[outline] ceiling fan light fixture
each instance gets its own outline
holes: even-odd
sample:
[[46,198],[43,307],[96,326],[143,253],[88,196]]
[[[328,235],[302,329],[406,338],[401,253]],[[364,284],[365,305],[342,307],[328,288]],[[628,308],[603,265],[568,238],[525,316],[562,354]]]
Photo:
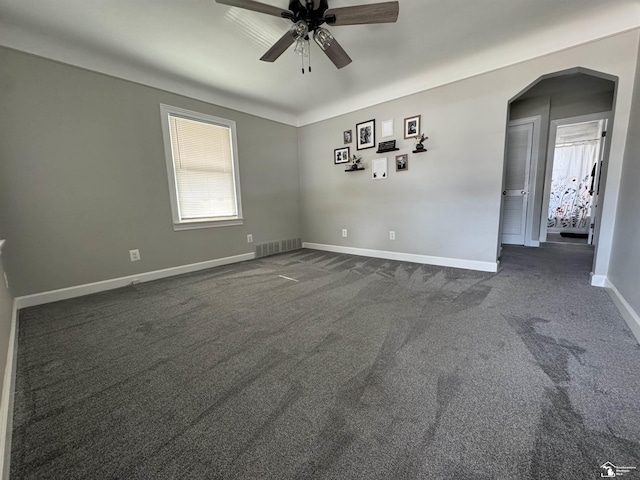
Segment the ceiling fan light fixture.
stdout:
[[322,50],[327,50],[331,45],[334,40],[334,38],[328,30],[324,28],[319,28],[314,31],[313,36],[314,40]]
[[309,43],[308,36],[306,37],[299,37],[296,41],[294,52],[304,57],[308,57],[309,55],[309,47],[310,49]]
[[294,38],[298,39],[303,38],[307,36],[309,31],[307,23],[303,19],[294,24],[290,30],[290,32]]

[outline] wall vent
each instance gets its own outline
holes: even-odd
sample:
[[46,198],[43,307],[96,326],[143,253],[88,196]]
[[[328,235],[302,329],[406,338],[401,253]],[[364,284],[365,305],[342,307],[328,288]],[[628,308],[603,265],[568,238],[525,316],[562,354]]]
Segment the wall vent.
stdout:
[[301,238],[297,238],[293,239],[289,239],[271,242],[255,245],[255,252],[256,258],[264,257],[302,248],[302,243]]

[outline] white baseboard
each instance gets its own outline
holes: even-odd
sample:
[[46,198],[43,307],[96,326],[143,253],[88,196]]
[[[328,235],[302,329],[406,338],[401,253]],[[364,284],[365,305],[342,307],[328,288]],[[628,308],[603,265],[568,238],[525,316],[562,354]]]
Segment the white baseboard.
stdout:
[[255,252],[244,254],[191,264],[143,273],[87,284],[50,291],[19,297],[16,298],[17,309],[68,299],[100,292],[122,287],[129,285],[133,282],[140,283],[192,272],[229,264],[250,260],[255,258]]
[[640,343],[640,315],[635,311],[609,279],[606,279],[604,285],[613,301],[625,320],[627,324],[639,343]]
[[498,266],[498,262],[487,262],[450,258],[413,254],[367,249],[303,242],[303,248],[356,255],[377,258],[440,266],[490,272],[497,272]]
[[592,273],[590,274],[591,278],[591,284],[592,286],[603,287],[607,287],[608,280],[606,276],[607,275],[596,275]]
[[2,394],[0,400],[0,479],[9,480],[9,474],[11,446],[13,403],[13,395],[16,365],[15,360],[17,351],[16,346],[17,320],[17,307],[15,299],[13,303],[10,331],[5,369],[2,386]]

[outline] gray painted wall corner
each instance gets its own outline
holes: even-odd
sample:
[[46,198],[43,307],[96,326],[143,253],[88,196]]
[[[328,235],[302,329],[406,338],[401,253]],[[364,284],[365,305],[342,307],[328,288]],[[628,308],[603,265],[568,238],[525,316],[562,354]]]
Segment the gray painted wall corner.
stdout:
[[[2,246],[0,244],[0,372],[2,372],[4,378],[7,363],[7,357],[9,350],[9,343],[14,299],[5,283],[4,276]],[[3,385],[0,382],[0,399],[2,395]]]
[[[300,237],[299,170],[297,128],[188,98],[0,47],[0,83],[3,105],[0,121],[9,127],[0,130],[0,210],[3,215],[3,229],[12,251],[4,266],[11,275],[15,294],[20,296],[233,256],[251,252],[255,243]],[[177,232],[173,230],[159,110],[162,103],[234,120],[237,126],[240,179],[244,220],[244,226],[212,228]],[[141,261],[133,263],[128,259],[128,250],[140,249]],[[254,244],[247,243],[247,233],[253,234]]]
[[636,316],[640,315],[640,195],[637,190],[640,183],[640,55],[637,66],[629,126],[627,137],[620,189],[613,241],[612,255],[608,275],[609,279],[635,312]]
[[16,351],[11,342],[15,342],[15,338],[11,337],[12,324],[14,320],[14,299],[5,281],[2,252],[5,240],[0,240],[0,373],[1,371],[0,381],[0,478],[9,479],[10,448],[12,425],[13,399],[12,395],[14,380],[15,358]]

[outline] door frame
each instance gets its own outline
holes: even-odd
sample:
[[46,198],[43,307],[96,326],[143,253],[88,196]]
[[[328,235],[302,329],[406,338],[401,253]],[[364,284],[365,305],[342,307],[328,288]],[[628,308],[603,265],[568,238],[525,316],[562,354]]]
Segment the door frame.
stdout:
[[592,195],[591,215],[589,228],[588,241],[588,245],[594,245],[596,225],[599,225],[599,219],[601,211],[601,206],[603,195],[601,198],[600,191],[601,187],[604,188],[604,184],[601,182],[602,178],[602,171],[605,165],[605,157],[610,139],[606,132],[609,130],[610,120],[608,119],[602,119],[600,150],[598,153],[598,159],[596,163],[595,176],[593,184],[594,188]]
[[[547,241],[548,226],[547,225],[549,204],[550,200],[551,187],[557,132],[557,127],[578,123],[583,123],[601,120],[605,120],[607,125],[605,131],[610,128],[614,112],[608,111],[598,113],[552,120],[550,123],[548,144],[547,147],[547,159],[545,173],[540,223],[540,234],[539,243],[543,243]],[[604,155],[605,149],[601,149],[602,154],[600,160],[605,161]],[[596,240],[595,229],[594,227],[593,243],[595,246]],[[599,187],[604,189],[604,183]],[[592,200],[597,202],[597,197]],[[596,218],[596,223],[600,220]]]
[[[527,204],[526,209],[526,213],[524,239],[524,246],[537,247],[540,245],[539,240],[532,238],[532,234],[534,221],[534,206],[537,199],[535,193],[535,187],[537,179],[537,167],[539,160],[540,129],[541,125],[541,115],[537,115],[508,121],[507,132],[510,127],[529,124],[533,124],[532,139],[528,179],[526,200]],[[504,184],[506,176],[506,168],[508,168],[508,159],[505,158],[505,175],[503,179],[503,192],[504,190]],[[500,229],[500,243],[502,243],[502,228]],[[501,227],[502,227],[502,213],[501,215]]]

